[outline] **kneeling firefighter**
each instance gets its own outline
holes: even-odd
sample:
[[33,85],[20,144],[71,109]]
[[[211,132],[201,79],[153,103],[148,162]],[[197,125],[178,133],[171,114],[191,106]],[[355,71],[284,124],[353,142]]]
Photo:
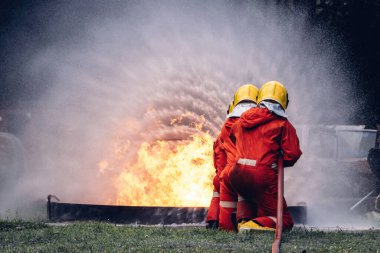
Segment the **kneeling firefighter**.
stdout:
[[236,149],[231,145],[227,145],[226,141],[229,137],[231,126],[238,120],[242,113],[257,106],[256,102],[258,93],[258,88],[251,84],[245,84],[237,89],[234,95],[233,107],[233,111],[227,115],[227,119],[221,130],[220,137],[223,149],[226,153],[227,161],[225,167],[219,175],[220,183],[220,201],[219,224],[219,229],[226,230],[235,230],[235,226],[231,218],[236,212],[238,201],[238,194],[231,188],[227,172],[230,166],[234,164]]
[[[213,144],[213,161],[216,174],[213,179],[213,194],[206,218],[206,229],[217,229],[219,225],[219,216],[220,194],[220,186],[219,177],[227,162],[227,156],[225,150],[223,149],[221,137],[222,137],[220,133]],[[233,108],[233,100],[229,105],[227,112],[227,116],[232,112]]]
[[[276,228],[277,198],[278,191],[277,178],[277,161],[280,155],[282,155],[285,167],[293,166],[300,157],[302,153],[299,146],[299,141],[295,129],[287,119],[285,111],[288,105],[288,94],[286,88],[280,83],[276,81],[271,81],[264,84],[259,91],[258,100],[259,107],[248,110],[241,117],[232,127],[230,133],[230,141],[234,144],[236,151],[235,164],[229,172],[229,178],[232,186],[246,201],[257,205],[257,217],[253,218],[247,217],[240,217],[238,228],[239,231],[255,229],[264,230],[273,230]],[[286,204],[285,199],[283,199],[283,229],[291,229],[293,226],[293,221]],[[250,210],[242,211],[242,213],[251,211]]]

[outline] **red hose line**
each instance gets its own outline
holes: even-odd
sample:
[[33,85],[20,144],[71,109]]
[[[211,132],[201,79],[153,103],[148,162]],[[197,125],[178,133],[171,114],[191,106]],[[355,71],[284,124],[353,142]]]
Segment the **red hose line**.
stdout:
[[283,226],[283,212],[284,180],[284,175],[283,158],[281,155],[278,160],[277,169],[278,167],[278,188],[277,209],[277,219],[275,235],[275,239],[272,245],[272,253],[279,253],[280,251],[281,241]]

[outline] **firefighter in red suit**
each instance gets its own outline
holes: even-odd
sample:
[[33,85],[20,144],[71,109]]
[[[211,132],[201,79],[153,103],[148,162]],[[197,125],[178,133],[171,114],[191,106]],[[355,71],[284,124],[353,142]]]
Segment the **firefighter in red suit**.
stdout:
[[236,212],[238,200],[238,196],[236,192],[229,187],[231,186],[224,184],[229,181],[226,179],[227,175],[224,171],[225,171],[227,164],[231,164],[234,160],[235,156],[235,151],[233,146],[226,146],[225,143],[229,136],[230,129],[233,124],[238,120],[241,114],[251,108],[256,107],[256,104],[258,92],[258,88],[251,84],[247,84],[237,88],[239,89],[235,92],[233,104],[233,111],[227,115],[227,119],[225,123],[222,128],[219,139],[222,146],[222,150],[226,153],[226,162],[223,169],[219,174],[220,186],[220,195],[219,218],[219,229],[226,230],[234,230],[234,224],[231,219],[231,218]]
[[[274,230],[276,226],[277,200],[277,176],[276,163],[281,152],[282,154],[285,167],[293,166],[300,157],[302,153],[299,146],[299,141],[295,129],[287,119],[285,112],[288,104],[288,96],[286,88],[280,83],[276,81],[272,81],[263,85],[259,92],[258,99],[259,107],[248,110],[241,117],[231,128],[229,139],[236,148],[235,164],[229,171],[229,179],[233,188],[247,201],[257,205],[257,217],[250,219],[240,219],[238,226],[239,231],[248,230]],[[283,221],[283,229],[290,229],[294,226],[284,198]]]
[[[227,162],[227,156],[225,151],[223,148],[221,139],[221,135],[220,133],[214,142],[213,147],[213,161],[216,174],[213,179],[213,194],[206,218],[206,229],[217,229],[219,225],[219,215],[220,193],[220,188],[219,177]],[[233,102],[231,102],[227,110],[227,115],[231,113],[233,108]]]

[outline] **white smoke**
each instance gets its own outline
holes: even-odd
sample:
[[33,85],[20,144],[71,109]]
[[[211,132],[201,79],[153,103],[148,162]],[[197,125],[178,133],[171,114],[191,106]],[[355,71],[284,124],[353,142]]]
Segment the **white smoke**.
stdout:
[[[46,21],[46,30],[41,31],[51,37],[65,38],[38,46],[20,73],[33,85],[44,85],[50,88],[33,109],[32,118],[24,137],[25,147],[27,151],[28,169],[17,185],[16,202],[5,199],[3,203],[23,202],[23,196],[30,198],[43,198],[49,193],[55,194],[68,202],[105,203],[114,190],[98,171],[98,163],[103,159],[114,133],[126,123],[124,136],[128,136],[128,141],[137,142],[159,138],[172,139],[184,139],[198,130],[190,123],[204,121],[203,131],[207,131],[216,136],[225,118],[227,106],[232,99],[233,93],[239,86],[248,82],[260,86],[269,80],[278,80],[286,86],[290,95],[288,114],[290,121],[296,124],[310,124],[330,122],[346,123],[355,109],[350,94],[351,87],[346,65],[328,34],[309,26],[304,13],[290,13],[288,9],[250,2],[216,1],[116,1],[112,2],[91,2],[91,6],[73,2],[47,5],[39,8],[37,13],[50,13],[53,18]],[[186,114],[174,127],[170,122],[182,114]],[[301,196],[318,195],[318,191],[306,192]],[[286,196],[290,202],[300,198],[292,196]],[[293,182],[304,181],[306,178],[294,178]],[[131,153],[139,145],[130,145]],[[291,193],[297,185],[289,185]],[[311,150],[303,150],[306,157]],[[292,173],[292,177],[297,177],[297,173]],[[306,163],[301,158],[300,164]]]

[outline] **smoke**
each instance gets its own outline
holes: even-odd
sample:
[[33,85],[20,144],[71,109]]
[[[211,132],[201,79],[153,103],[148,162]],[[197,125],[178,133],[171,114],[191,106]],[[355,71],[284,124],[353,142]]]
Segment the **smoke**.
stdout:
[[[339,42],[332,40],[324,30],[311,27],[304,12],[295,13],[279,6],[241,1],[122,1],[92,2],[90,3],[76,2],[50,3],[32,9],[32,19],[42,24],[34,42],[28,49],[28,60],[19,66],[20,78],[43,94],[32,109],[32,118],[23,136],[28,164],[24,176],[18,179],[10,197],[3,200],[2,212],[17,203],[43,198],[48,194],[54,194],[68,202],[107,203],[115,190],[105,175],[99,172],[99,163],[110,151],[110,142],[118,135],[123,136],[132,157],[140,142],[161,139],[173,140],[184,139],[199,131],[205,131],[216,137],[225,118],[225,112],[234,92],[239,86],[248,82],[260,86],[269,80],[278,80],[286,86],[290,95],[288,114],[291,122],[295,124],[347,123],[355,108],[351,95],[351,82],[348,66],[341,54]],[[286,198],[292,203],[312,200],[314,195],[319,195],[319,190],[291,196],[307,180],[310,170],[305,170],[304,164],[310,165],[305,159],[312,150],[303,150],[304,156],[296,167],[291,169],[287,192],[293,193]],[[316,184],[325,177],[314,170]],[[20,62],[20,56],[15,54],[10,63]],[[193,123],[204,125],[200,130]]]

